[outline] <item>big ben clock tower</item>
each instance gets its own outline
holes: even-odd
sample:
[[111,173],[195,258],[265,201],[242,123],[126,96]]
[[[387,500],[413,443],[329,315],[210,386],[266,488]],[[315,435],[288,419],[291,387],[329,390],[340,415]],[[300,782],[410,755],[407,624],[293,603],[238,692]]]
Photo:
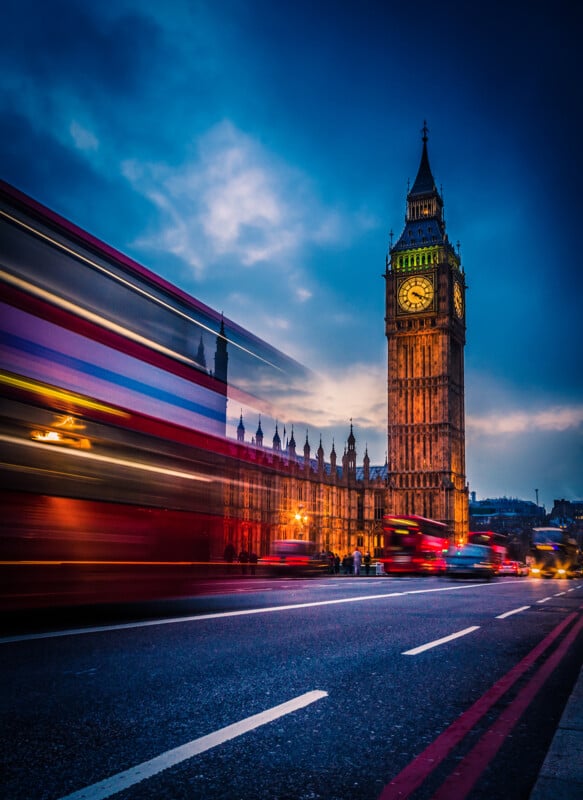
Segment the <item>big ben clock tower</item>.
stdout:
[[446,522],[457,539],[468,531],[468,497],[465,473],[464,375],[465,317],[465,278],[459,255],[448,240],[443,213],[443,200],[435,185],[427,152],[427,128],[424,123],[421,161],[415,181],[407,196],[405,227],[397,241],[390,249],[386,265],[386,334],[388,342],[388,456],[389,478],[388,509],[394,514],[415,514]]

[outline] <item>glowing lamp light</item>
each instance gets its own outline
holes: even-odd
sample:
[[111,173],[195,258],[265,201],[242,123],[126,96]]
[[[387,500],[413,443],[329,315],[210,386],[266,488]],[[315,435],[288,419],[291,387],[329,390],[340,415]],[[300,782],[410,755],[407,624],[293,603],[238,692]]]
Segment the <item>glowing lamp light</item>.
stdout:
[[42,444],[57,445],[78,449],[87,450],[91,449],[91,444],[88,438],[84,437],[65,437],[58,431],[46,430],[48,431],[31,431],[31,439]]
[[32,439],[36,441],[44,442],[49,443],[59,443],[62,437],[58,432],[54,431],[48,431],[44,432],[36,431],[32,431]]

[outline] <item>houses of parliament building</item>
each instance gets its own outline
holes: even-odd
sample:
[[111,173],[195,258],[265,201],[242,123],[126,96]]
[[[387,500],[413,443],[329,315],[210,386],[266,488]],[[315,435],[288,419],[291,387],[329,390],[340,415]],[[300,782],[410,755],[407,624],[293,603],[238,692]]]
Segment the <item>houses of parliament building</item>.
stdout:
[[[282,445],[277,425],[269,448],[265,444],[260,420],[251,442],[259,450],[269,449],[286,467],[274,473],[269,486],[256,485],[253,471],[243,465],[241,478],[225,488],[225,541],[264,555],[274,539],[295,538],[311,539],[320,547],[343,555],[357,547],[378,555],[381,547],[382,517],[387,513],[402,515],[414,514],[446,522],[453,537],[460,538],[469,529],[468,490],[465,474],[464,357],[466,322],[465,300],[466,284],[459,252],[449,241],[443,211],[443,199],[436,186],[429,163],[427,127],[423,127],[421,159],[415,181],[407,193],[405,227],[395,243],[391,241],[385,264],[387,363],[387,459],[383,466],[372,466],[366,448],[361,465],[357,465],[356,437],[351,423],[340,464],[333,445],[327,461],[321,442],[313,458],[307,433],[302,454],[297,452],[294,434]],[[241,414],[237,435],[238,441],[245,441],[245,422]]]

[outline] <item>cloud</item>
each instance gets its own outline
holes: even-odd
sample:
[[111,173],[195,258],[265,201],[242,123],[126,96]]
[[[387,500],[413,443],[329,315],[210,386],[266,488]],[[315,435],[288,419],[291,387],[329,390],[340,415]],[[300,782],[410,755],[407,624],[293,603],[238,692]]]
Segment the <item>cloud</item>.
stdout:
[[74,120],[70,123],[69,131],[77,149],[85,151],[96,151],[99,147],[99,142],[96,136],[90,131],[83,127]]
[[238,382],[240,388],[267,401],[263,406],[234,402],[231,409],[231,423],[233,436],[241,411],[248,430],[256,424],[257,416],[261,411],[263,432],[269,447],[277,420],[281,435],[284,424],[289,432],[293,426],[296,432],[308,430],[312,447],[319,434],[324,433],[326,451],[334,438],[337,446],[346,440],[352,422],[358,443],[358,452],[363,456],[366,443],[373,463],[383,463],[386,450],[386,381],[385,366],[359,363],[336,369],[319,370],[317,374],[306,371],[294,381],[258,383],[256,374],[247,386],[243,381]]
[[312,292],[306,288],[300,287],[296,289],[295,295],[298,300],[303,303],[310,299],[312,296]]
[[[185,259],[200,280],[213,264],[229,258],[246,267],[268,264],[277,259],[279,271],[285,272],[308,244],[337,246],[338,230],[350,231],[355,235],[372,224],[369,218],[359,212],[350,220],[336,209],[328,210],[321,205],[307,176],[277,159],[255,140],[238,129],[231,122],[225,121],[216,125],[198,139],[193,159],[188,163],[176,166],[127,160],[122,163],[123,174],[136,190],[147,196],[159,210],[162,223],[160,230],[143,237],[138,244],[143,248],[165,249]],[[303,289],[295,295],[301,303],[309,297],[309,290]]]
[[528,411],[519,410],[502,413],[498,412],[480,416],[474,415],[469,415],[466,421],[466,429],[469,434],[474,434],[481,437],[496,437],[517,434],[551,431],[561,432],[579,428],[583,423],[583,405],[556,405],[545,408]]

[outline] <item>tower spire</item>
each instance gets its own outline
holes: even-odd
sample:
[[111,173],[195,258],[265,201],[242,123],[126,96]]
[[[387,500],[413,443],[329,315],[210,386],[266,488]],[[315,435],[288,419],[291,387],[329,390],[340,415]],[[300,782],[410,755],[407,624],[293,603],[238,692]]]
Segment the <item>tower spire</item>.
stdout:
[[408,198],[422,194],[438,193],[429,163],[427,144],[428,138],[427,134],[429,130],[425,120],[422,131],[422,140],[423,144],[421,160],[418,172],[415,180],[411,189],[408,193]]

